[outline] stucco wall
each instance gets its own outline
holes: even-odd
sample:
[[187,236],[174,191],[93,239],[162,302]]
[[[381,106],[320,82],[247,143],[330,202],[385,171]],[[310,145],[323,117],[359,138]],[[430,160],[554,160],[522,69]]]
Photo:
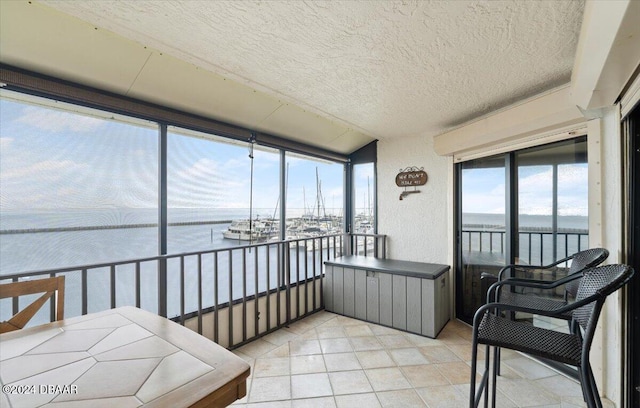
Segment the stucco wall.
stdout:
[[[433,137],[408,137],[378,142],[377,183],[378,193],[378,232],[387,235],[387,257],[411,261],[450,264],[452,206],[450,197],[452,189],[450,181],[451,157],[440,157],[433,151]],[[427,184],[417,188],[422,192],[407,196],[399,200],[400,193],[405,189],[395,185],[395,177],[401,170],[410,166],[423,167],[428,176]]]

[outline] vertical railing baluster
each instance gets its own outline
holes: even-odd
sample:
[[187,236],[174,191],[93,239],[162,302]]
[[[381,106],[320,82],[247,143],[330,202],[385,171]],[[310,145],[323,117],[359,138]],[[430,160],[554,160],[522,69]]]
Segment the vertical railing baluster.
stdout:
[[[323,262],[323,258],[321,254],[320,257],[320,273],[318,274],[320,282],[320,305],[316,307],[316,303],[315,298],[313,302],[314,307],[324,308],[324,304],[322,301],[322,286],[324,279],[324,269],[322,268]],[[329,239],[327,239],[327,261],[331,255],[330,249],[331,245],[329,245]],[[334,234],[333,239],[333,246],[335,249],[336,243],[336,238],[337,238]],[[313,294],[314,292],[314,297],[316,292],[314,288]]]
[[[309,310],[308,308],[309,298],[309,287],[307,286],[309,279],[309,252],[305,247],[304,256],[304,295],[303,299],[304,305],[304,314],[306,315]],[[316,240],[312,238],[311,243],[311,250],[315,256],[316,246]],[[298,282],[298,286],[301,284]],[[300,316],[300,313],[297,315]],[[297,306],[300,307],[300,305]]]
[[[16,315],[19,311],[19,297],[13,297],[12,302],[12,315]],[[16,277],[12,279],[12,282],[17,282],[20,280]]]
[[258,298],[259,292],[259,274],[258,267],[259,257],[258,255],[260,247],[254,247],[254,269],[255,273],[254,302],[254,336],[258,336],[259,332],[259,296]]
[[214,332],[213,334],[214,338],[214,342],[219,343],[219,290],[218,267],[218,253],[217,251],[213,253],[214,273],[214,312],[213,316],[214,320],[213,324],[214,328]]
[[[313,240],[312,245],[312,296],[313,308],[317,307],[316,306],[316,279],[318,271],[316,270],[317,266],[316,261],[316,242],[317,241]],[[309,262],[305,262],[305,266],[307,263]]]
[[197,279],[198,301],[198,310],[197,319],[198,329],[198,333],[202,335],[202,277],[202,255],[200,252],[197,257],[198,265],[197,273],[198,271]]
[[266,330],[269,331],[271,327],[270,322],[270,295],[271,291],[270,274],[270,251],[271,245],[267,244],[266,251]]
[[286,292],[285,290],[286,308],[286,322],[287,326],[291,321],[291,286],[290,253],[290,247],[288,243],[286,245],[286,250],[284,254],[284,265]]
[[163,256],[158,259],[158,315],[163,317],[167,317],[167,258]]
[[379,242],[377,238],[377,237],[374,236],[372,239],[374,244],[374,254],[373,256],[377,258],[379,257]]
[[180,314],[180,323],[184,326],[185,322],[184,318],[185,314],[185,261],[184,256],[180,256]]
[[277,275],[276,298],[276,314],[277,312],[276,321],[276,325],[279,326],[281,325],[281,294],[280,294],[282,282],[283,271],[282,258],[285,248],[289,244],[283,243],[278,243],[277,258]]
[[137,308],[140,308],[141,302],[141,264],[140,262],[136,262],[135,271],[135,304]]
[[82,315],[86,315],[88,312],[88,295],[87,297],[88,286],[87,282],[88,276],[87,269],[82,269],[81,276],[81,301]]
[[111,265],[110,270],[110,301],[111,307],[112,309],[116,307],[116,289],[115,285],[116,277],[116,269],[115,265]]
[[543,258],[544,235],[541,232],[540,235],[540,265],[544,265]]
[[[300,292],[301,288],[300,279],[300,248],[298,247],[295,252],[296,254],[296,282],[297,280],[296,287],[296,314],[299,318],[300,300]],[[305,269],[306,267],[306,252],[307,254],[306,241],[304,250],[305,254]],[[306,287],[306,281],[305,284]],[[306,268],[305,271],[306,273]]]
[[246,248],[242,248],[242,335],[243,343],[247,338],[247,309],[246,305],[247,287],[247,279],[246,256]]
[[533,264],[532,257],[532,233],[528,233],[528,260],[529,264]]

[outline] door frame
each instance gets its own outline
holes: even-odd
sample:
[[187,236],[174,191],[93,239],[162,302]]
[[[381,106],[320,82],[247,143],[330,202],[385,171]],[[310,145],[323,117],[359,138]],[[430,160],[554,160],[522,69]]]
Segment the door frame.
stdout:
[[624,232],[625,252],[623,261],[633,267],[637,273],[627,286],[625,294],[626,345],[625,349],[626,359],[626,384],[622,385],[626,388],[626,402],[625,406],[634,407],[640,406],[640,350],[633,346],[640,343],[640,106],[636,106],[632,112],[628,115],[623,124],[623,131],[624,145],[626,149],[624,170],[625,180],[624,191],[629,195],[625,197],[625,225]]

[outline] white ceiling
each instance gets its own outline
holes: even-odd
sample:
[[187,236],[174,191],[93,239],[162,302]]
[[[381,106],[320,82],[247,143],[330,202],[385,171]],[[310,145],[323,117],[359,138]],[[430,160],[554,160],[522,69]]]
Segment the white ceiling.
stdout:
[[346,153],[377,139],[440,134],[463,123],[543,91],[565,84],[570,80],[583,13],[584,1],[297,1],[114,1],[52,0],[35,4],[2,1],[1,61],[139,98],[157,102]]

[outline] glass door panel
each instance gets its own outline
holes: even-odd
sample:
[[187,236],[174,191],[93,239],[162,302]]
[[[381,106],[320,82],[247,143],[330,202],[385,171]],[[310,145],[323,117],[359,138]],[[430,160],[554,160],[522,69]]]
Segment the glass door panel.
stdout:
[[459,176],[460,186],[460,206],[459,257],[461,261],[458,273],[457,298],[457,317],[470,323],[477,308],[485,303],[486,291],[489,281],[481,279],[484,272],[494,275],[505,265],[506,249],[506,193],[505,182],[506,178],[505,155],[462,163]]
[[[588,191],[587,146],[586,135],[575,139],[544,145],[491,157],[474,160],[458,164],[458,260],[456,294],[456,313],[458,318],[470,322],[475,312],[486,300],[486,290],[505,264],[547,265],[574,253],[588,248]],[[569,264],[561,264],[550,276],[543,275],[541,271],[523,272],[518,277],[553,280],[566,276]],[[525,315],[516,318],[533,321],[536,325],[566,330],[566,321],[561,323],[544,321],[535,316]],[[564,292],[561,287],[552,297],[564,297]]]
[[[548,265],[569,255],[588,248],[588,226],[587,209],[588,205],[587,148],[586,137],[527,149],[515,153],[515,161],[517,168],[517,202],[518,214],[516,263],[531,265]],[[566,275],[569,265],[561,264],[552,272],[531,271],[520,277],[548,280],[556,280]],[[518,316],[523,319],[531,319],[534,325],[566,331],[568,325],[563,321],[557,321],[536,316]],[[535,295],[563,298],[565,290],[561,287],[553,293],[546,291]]]

